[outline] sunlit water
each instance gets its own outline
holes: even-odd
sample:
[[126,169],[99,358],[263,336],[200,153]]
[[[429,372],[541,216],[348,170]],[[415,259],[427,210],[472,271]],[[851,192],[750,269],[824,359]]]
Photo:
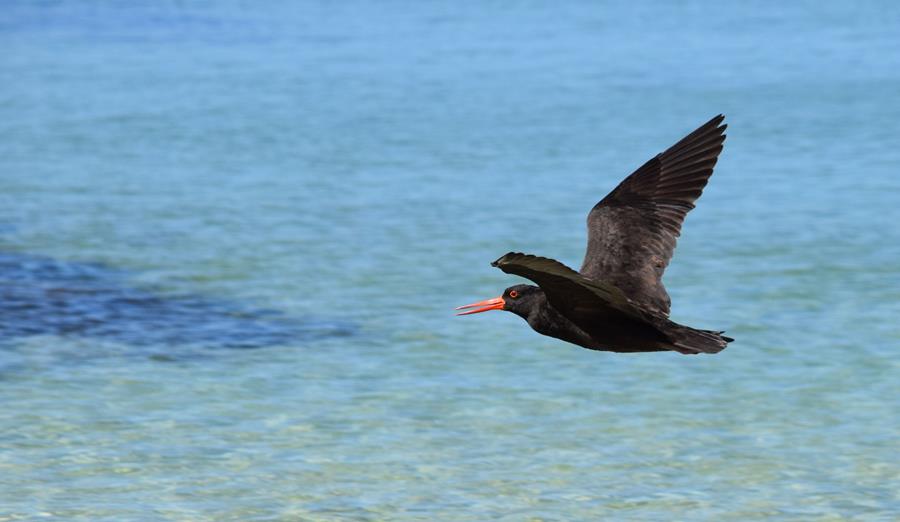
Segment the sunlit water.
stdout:
[[[860,7],[771,3],[767,5],[538,3],[218,3],[13,3],[0,11],[0,418],[0,521],[55,516],[61,519],[510,520],[895,520],[900,512],[900,367],[900,31],[900,6],[888,1]],[[580,265],[586,211],[632,169],[720,111],[730,124],[725,151],[698,209],[690,214],[667,280],[676,321],[726,331],[738,340],[718,356],[620,355],[585,350],[537,335],[510,313],[453,318],[453,306],[492,296],[517,281],[488,265],[508,250],[532,252]]]

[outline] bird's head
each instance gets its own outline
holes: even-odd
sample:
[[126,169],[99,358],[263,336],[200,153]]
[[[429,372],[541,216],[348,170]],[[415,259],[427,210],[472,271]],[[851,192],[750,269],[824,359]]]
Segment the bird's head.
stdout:
[[544,293],[539,287],[531,285],[522,284],[512,286],[506,289],[500,297],[493,298],[458,307],[457,310],[468,310],[463,312],[460,312],[456,315],[466,315],[484,312],[492,310],[503,310],[512,312],[522,317],[527,319],[530,312],[538,307],[542,299],[544,299]]

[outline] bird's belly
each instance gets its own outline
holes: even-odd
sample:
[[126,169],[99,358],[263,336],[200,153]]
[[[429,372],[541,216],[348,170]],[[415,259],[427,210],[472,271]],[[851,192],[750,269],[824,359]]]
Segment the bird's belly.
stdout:
[[554,328],[550,328],[545,331],[535,328],[538,332],[588,349],[624,353],[667,351],[672,349],[670,341],[650,325],[634,321],[609,320],[605,318],[592,324],[583,327],[565,319],[568,324],[556,323],[565,326]]

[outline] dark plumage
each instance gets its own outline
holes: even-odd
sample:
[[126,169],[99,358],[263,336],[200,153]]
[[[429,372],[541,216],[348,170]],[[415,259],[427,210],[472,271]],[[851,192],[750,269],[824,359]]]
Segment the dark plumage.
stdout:
[[510,311],[524,318],[537,332],[591,349],[619,352],[676,351],[686,354],[719,352],[732,340],[715,331],[699,330],[680,325],[669,320],[670,299],[660,279],[670,261],[685,217],[701,194],[712,173],[725,139],[724,116],[719,115],[637,169],[596,205],[587,216],[588,242],[585,258],[579,273],[552,259],[517,253],[508,253],[491,264],[505,272],[525,277],[539,286],[519,285],[508,288],[501,297],[458,308],[476,308],[460,315],[499,309]]

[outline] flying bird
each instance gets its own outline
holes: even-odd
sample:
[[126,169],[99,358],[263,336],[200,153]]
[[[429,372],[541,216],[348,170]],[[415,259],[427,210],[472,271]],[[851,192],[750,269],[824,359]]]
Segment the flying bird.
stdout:
[[585,257],[580,270],[576,271],[553,259],[511,251],[490,264],[506,272],[532,280],[537,286],[521,284],[507,288],[501,296],[456,308],[463,315],[503,309],[521,316],[537,332],[590,349],[617,352],[675,351],[684,354],[717,353],[733,340],[719,331],[693,329],[669,320],[670,298],[662,282],[663,273],[670,261],[686,215],[693,207],[712,174],[725,139],[724,115],[718,115],[633,172],[591,210],[587,217],[588,239]]

